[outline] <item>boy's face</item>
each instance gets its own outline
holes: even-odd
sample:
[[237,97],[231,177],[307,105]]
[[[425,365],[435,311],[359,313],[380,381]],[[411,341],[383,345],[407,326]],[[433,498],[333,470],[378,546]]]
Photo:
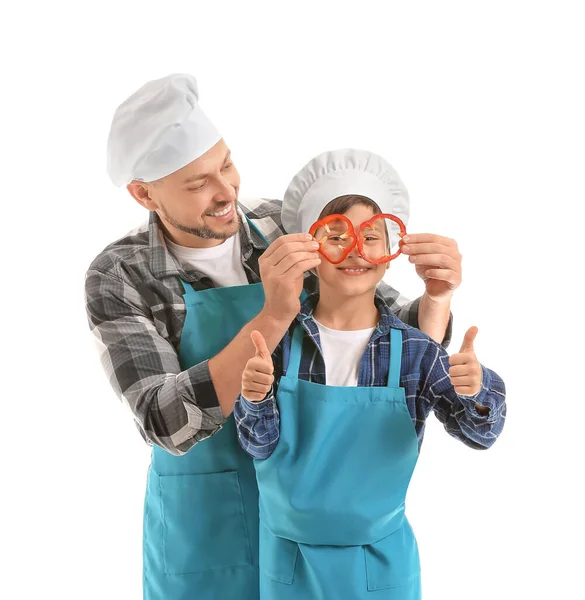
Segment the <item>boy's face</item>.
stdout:
[[[342,262],[338,264],[332,264],[324,259],[316,269],[319,280],[319,285],[322,292],[328,290],[340,296],[358,296],[374,290],[386,271],[387,264],[372,264],[361,258],[356,245]],[[373,209],[362,204],[355,204],[344,213],[351,222],[356,230],[360,224],[374,216]],[[380,231],[372,232],[372,236],[366,239],[364,243],[364,249],[371,248],[375,245],[383,245],[385,249],[387,245],[383,220],[377,222]]]

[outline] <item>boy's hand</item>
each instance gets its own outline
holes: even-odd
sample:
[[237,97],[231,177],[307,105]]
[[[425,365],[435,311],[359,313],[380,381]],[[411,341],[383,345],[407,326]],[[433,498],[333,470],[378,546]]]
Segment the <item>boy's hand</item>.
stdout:
[[263,400],[270,391],[274,380],[273,374],[274,368],[272,358],[263,335],[259,331],[255,330],[251,332],[251,338],[256,350],[256,354],[253,358],[249,359],[242,375],[242,388],[241,395],[248,400],[254,402],[259,402]]
[[449,376],[457,394],[467,396],[472,396],[478,393],[481,389],[482,377],[482,368],[475,354],[474,347],[474,341],[478,331],[478,327],[471,327],[466,333],[459,353],[452,355],[449,360],[451,367],[449,370]]

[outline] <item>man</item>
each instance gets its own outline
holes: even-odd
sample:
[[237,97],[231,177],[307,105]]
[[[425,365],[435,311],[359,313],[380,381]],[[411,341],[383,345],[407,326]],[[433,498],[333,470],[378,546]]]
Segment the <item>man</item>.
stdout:
[[[272,352],[299,311],[301,292],[314,290],[315,278],[309,273],[320,261],[315,242],[307,234],[283,235],[280,201],[254,201],[245,207],[238,202],[239,176],[224,140],[199,107],[196,80],[190,75],[172,75],[146,84],[116,110],[108,142],[108,171],[115,185],[125,185],[134,199],[150,212],[149,223],[108,246],[92,263],[86,275],[86,301],[89,324],[99,344],[102,363],[116,393],[129,406],[145,440],[153,447],[148,477],[144,523],[144,595],[145,599],[258,600],[258,493],[252,461],[239,447],[231,413],[240,389],[243,369],[255,350],[250,338],[251,331],[260,330]],[[397,292],[386,285],[379,290],[395,308],[400,318],[446,344],[450,333],[450,296],[461,280],[461,257],[453,240],[425,234],[411,237],[405,247],[427,287],[424,296],[399,309]]]

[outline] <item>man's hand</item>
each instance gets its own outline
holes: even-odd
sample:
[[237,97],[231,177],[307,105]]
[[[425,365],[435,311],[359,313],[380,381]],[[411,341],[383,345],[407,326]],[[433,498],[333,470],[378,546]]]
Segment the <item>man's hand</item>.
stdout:
[[473,396],[480,391],[482,382],[482,369],[474,350],[474,341],[478,331],[478,327],[471,327],[466,333],[459,353],[452,355],[449,360],[450,365],[449,374],[451,382],[457,394],[465,396]]
[[434,301],[441,301],[450,300],[453,292],[462,282],[462,269],[461,265],[462,257],[458,250],[457,243],[452,239],[432,234],[407,234],[401,241],[402,251],[409,256],[409,261],[415,265],[417,274],[421,277],[425,285],[427,296]]
[[320,257],[317,251],[319,244],[308,234],[289,234],[280,237],[272,243],[259,259],[260,273],[266,299],[263,312],[277,320],[288,320],[290,323],[300,310],[300,303],[299,298],[303,288],[304,273],[320,264]]
[[251,338],[256,351],[255,356],[248,361],[242,375],[242,384],[241,395],[248,400],[254,402],[261,402],[270,391],[274,380],[273,374],[274,368],[272,358],[264,338],[259,331],[255,330],[251,332]]

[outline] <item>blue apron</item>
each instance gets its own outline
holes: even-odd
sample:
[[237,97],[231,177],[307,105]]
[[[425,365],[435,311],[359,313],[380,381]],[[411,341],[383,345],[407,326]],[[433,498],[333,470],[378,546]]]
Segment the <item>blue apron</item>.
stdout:
[[[218,433],[198,443],[183,456],[175,456],[157,446],[153,446],[147,484],[144,513],[143,557],[143,587],[145,600],[258,600],[258,530],[259,526],[258,491],[252,459],[241,448],[238,442],[234,419],[232,414]],[[261,283],[196,291],[184,281],[186,315],[180,343],[179,360],[183,370],[212,357],[228,345],[246,323],[259,313],[264,303],[264,292]]]
[[392,328],[388,383],[386,387],[340,387],[317,384],[298,379],[304,329],[299,326],[294,331],[287,374],[280,380],[277,396],[280,418],[280,438],[274,452],[268,459],[255,461],[260,497],[260,600],[358,600],[363,599],[416,600],[420,598],[420,565],[416,540],[404,513],[406,492],[418,457],[418,440],[400,383],[402,332]]

